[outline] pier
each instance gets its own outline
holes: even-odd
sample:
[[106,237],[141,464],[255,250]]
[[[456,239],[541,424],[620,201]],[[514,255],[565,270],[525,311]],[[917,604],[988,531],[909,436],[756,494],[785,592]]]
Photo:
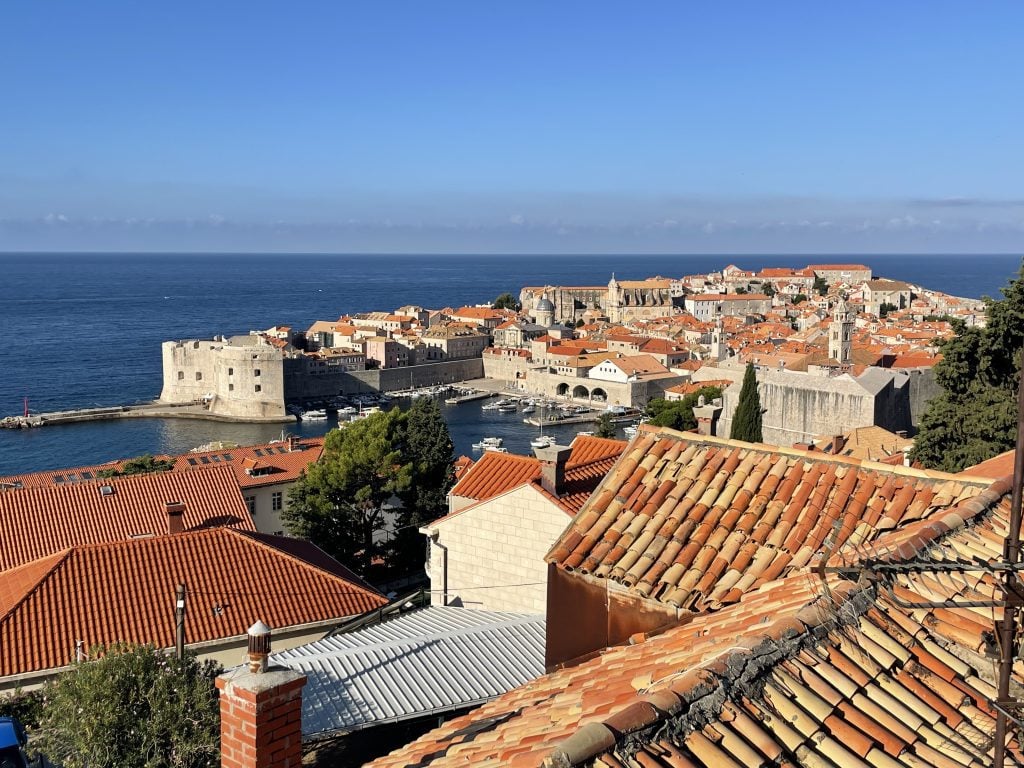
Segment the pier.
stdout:
[[[240,421],[235,418],[226,418],[210,413],[204,403],[164,403],[154,402],[132,405],[111,406],[88,408],[42,413],[31,413],[26,416],[8,416],[0,419],[0,428],[11,429],[26,429],[46,426],[129,418],[185,418],[224,421]],[[295,422],[293,415],[264,421],[276,423]]]
[[468,394],[447,398],[444,402],[447,404],[459,404],[472,401],[486,399],[492,397],[497,396],[498,392],[488,391],[479,391]]

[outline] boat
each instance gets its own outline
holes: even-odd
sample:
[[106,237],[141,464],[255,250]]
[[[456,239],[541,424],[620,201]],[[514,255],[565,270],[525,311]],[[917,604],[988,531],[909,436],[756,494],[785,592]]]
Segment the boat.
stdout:
[[489,452],[504,453],[508,454],[508,449],[503,447],[497,446],[485,446],[483,451]]
[[527,414],[532,413],[536,411],[536,407],[531,403],[527,403],[522,409],[522,413]]
[[482,410],[498,410],[503,405],[498,402],[487,402],[482,405]]
[[636,436],[638,429],[636,425],[630,425],[623,428],[623,432],[627,437],[632,438]]
[[504,403],[506,404],[499,405],[497,409],[500,413],[513,413],[517,411],[517,405],[514,403]]
[[479,450],[485,450],[502,447],[503,438],[499,437],[484,437],[481,441],[472,444],[472,448]]
[[531,447],[536,448],[544,448],[549,447],[555,444],[555,439],[550,436],[541,435],[531,441]]
[[354,407],[350,406],[339,408],[338,413],[341,414],[350,415],[358,413],[358,409]]
[[327,414],[325,409],[313,409],[309,410],[301,411],[300,418],[303,421],[320,421],[327,420]]
[[592,431],[578,431],[576,434],[577,437],[593,437],[595,433]]

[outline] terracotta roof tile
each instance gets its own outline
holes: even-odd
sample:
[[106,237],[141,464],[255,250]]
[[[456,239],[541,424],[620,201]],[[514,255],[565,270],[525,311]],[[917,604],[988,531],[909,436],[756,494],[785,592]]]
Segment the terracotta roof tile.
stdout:
[[[450,495],[481,501],[499,495],[540,477],[540,462],[535,457],[493,452],[486,452],[474,465],[467,470],[452,490]],[[571,470],[584,464],[591,465],[600,460],[614,458],[621,454],[627,444],[623,441],[581,435],[574,440],[567,466],[567,480],[582,484],[598,470],[592,466],[589,472],[583,471],[573,474]],[[574,494],[581,492],[581,488],[571,489],[567,492]],[[585,499],[577,501],[581,506]]]
[[198,472],[167,472],[116,478],[102,481],[0,492],[0,527],[4,532],[0,545],[0,570],[7,570],[73,546],[165,534],[168,530],[167,502],[182,502],[185,506],[183,521],[186,530],[225,525],[245,530],[256,530],[230,468],[222,466]]
[[982,494],[988,485],[982,482],[958,482],[954,476],[928,473],[804,451],[781,451],[759,446],[662,430],[641,432],[548,555],[548,562],[616,581],[639,594],[689,610],[701,610],[736,600],[744,591],[808,565],[822,552],[826,540],[835,535],[835,547],[863,546],[887,529],[917,530],[912,524],[938,510]]
[[187,584],[189,605],[186,640],[189,644],[243,635],[256,617],[277,629],[354,615],[381,606],[387,601],[374,591],[345,578],[345,569],[321,556],[305,558],[300,550],[289,553],[272,545],[281,539],[221,527],[174,535],[73,547],[0,576],[0,648],[0,677],[63,666],[70,662],[77,639],[87,645],[124,641],[170,647],[174,641],[173,597],[177,583]]

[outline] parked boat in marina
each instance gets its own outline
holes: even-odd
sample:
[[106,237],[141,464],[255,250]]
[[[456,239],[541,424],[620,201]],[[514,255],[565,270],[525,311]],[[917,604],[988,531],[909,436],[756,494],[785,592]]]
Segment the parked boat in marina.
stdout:
[[531,441],[530,445],[534,448],[544,448],[549,447],[555,444],[555,439],[550,436],[541,435]]
[[325,409],[312,409],[310,410],[302,411],[299,418],[303,421],[322,421],[327,419],[327,414]]
[[472,448],[479,450],[487,450],[501,447],[504,439],[500,437],[484,437],[481,441],[472,444]]

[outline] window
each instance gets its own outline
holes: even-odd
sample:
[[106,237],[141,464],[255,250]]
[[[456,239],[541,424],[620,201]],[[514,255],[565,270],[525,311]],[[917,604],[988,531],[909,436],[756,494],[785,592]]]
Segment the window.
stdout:
[[187,459],[187,463],[192,466],[196,466],[197,464],[196,459],[191,457]]
[[261,392],[261,385],[257,384],[256,384],[254,388],[254,391],[258,393],[259,392]]
[[220,456],[218,455],[213,455],[210,457],[214,463],[220,463],[222,460]]
[[229,376],[233,375],[234,372],[232,367],[229,367],[228,370],[228,374]]
[[233,383],[229,383],[228,388],[229,392],[232,391],[234,391],[234,385]]
[[177,379],[180,381],[184,380],[185,376],[184,371],[178,371],[177,374]]
[[206,456],[201,456],[200,458],[200,462],[205,465],[208,465],[210,462],[208,457]]
[[196,382],[202,380],[202,372],[197,371],[195,375]]
[[280,511],[282,508],[283,496],[283,492],[278,491],[272,494],[272,511]]
[[263,449],[259,448],[257,448],[253,450],[254,455],[262,457],[264,454]]
[[260,377],[261,373],[260,369],[254,369],[254,376],[256,377]]
[[233,459],[232,455],[228,453],[227,453],[223,455],[225,460],[228,461],[232,461]]
[[256,513],[256,500],[254,496],[245,497],[245,501],[248,508],[250,514],[254,516]]

